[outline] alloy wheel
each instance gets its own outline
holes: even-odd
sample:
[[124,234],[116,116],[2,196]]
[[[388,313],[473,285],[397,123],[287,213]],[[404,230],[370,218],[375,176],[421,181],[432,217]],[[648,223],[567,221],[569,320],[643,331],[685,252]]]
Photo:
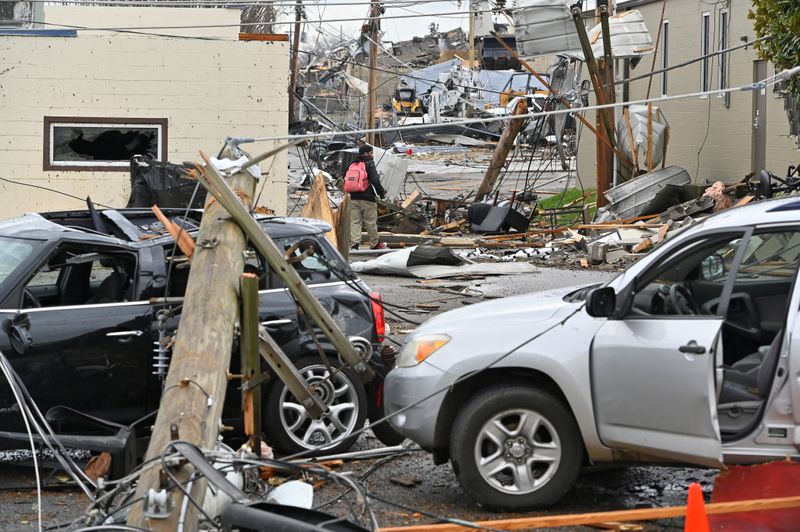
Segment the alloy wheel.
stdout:
[[284,387],[280,395],[280,421],[286,433],[295,444],[307,449],[312,449],[320,446],[336,444],[347,438],[357,428],[359,403],[358,395],[355,388],[358,384],[353,382],[346,373],[337,370],[331,379],[329,369],[321,363],[304,367],[300,371],[306,381],[325,406],[327,410],[319,420],[310,418],[301,403]]
[[519,495],[535,491],[548,483],[557,471],[561,460],[562,450],[558,434],[551,422],[536,411],[528,409],[513,409],[504,411],[490,418],[481,428],[475,443],[474,456],[478,471],[485,481],[496,489],[505,493]]

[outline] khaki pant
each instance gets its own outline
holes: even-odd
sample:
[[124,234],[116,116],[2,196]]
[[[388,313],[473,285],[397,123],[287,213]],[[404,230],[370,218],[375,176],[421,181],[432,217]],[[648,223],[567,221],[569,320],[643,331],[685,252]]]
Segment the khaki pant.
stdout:
[[375,246],[379,241],[377,225],[377,204],[373,202],[362,200],[351,200],[350,205],[350,215],[351,219],[350,234],[350,238],[351,246],[361,244],[362,222],[367,232],[370,246]]

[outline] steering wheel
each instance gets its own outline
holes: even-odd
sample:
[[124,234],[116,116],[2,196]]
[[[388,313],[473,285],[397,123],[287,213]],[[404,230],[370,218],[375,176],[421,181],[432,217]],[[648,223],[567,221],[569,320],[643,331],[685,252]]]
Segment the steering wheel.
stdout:
[[676,283],[671,286],[669,292],[669,300],[672,308],[680,315],[695,315],[699,313],[696,303],[690,291],[682,284]]
[[[24,308],[38,308],[43,307],[41,303],[35,295],[27,288],[23,288],[23,298],[22,302]],[[30,303],[30,305],[26,305],[26,301]]]

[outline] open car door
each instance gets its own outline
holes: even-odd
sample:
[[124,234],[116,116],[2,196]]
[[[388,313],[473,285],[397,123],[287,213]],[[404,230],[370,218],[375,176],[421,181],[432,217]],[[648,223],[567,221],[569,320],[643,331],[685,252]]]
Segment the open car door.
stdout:
[[592,369],[593,394],[597,424],[601,440],[610,447],[635,451],[673,461],[716,467],[722,467],[722,450],[716,411],[716,398],[714,381],[715,355],[723,320],[709,315],[709,319],[661,320],[636,319],[608,320],[600,329],[595,337],[592,352]]
[[[594,338],[591,355],[592,392],[599,436],[606,445],[672,461],[722,468],[722,446],[717,415],[716,366],[721,359],[721,335],[737,271],[752,229],[740,231],[710,232],[682,245],[669,248],[619,293],[616,313],[601,326]],[[718,301],[712,311],[705,304],[710,297]],[[702,293],[694,288],[699,280],[706,284]]]

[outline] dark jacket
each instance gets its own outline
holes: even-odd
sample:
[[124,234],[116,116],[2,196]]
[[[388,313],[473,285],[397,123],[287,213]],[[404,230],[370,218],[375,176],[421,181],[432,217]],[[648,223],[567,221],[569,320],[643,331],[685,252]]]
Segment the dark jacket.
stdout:
[[369,186],[365,192],[351,193],[351,199],[356,200],[361,200],[373,202],[376,202],[376,195],[383,198],[386,193],[380,182],[380,178],[373,159],[364,155],[360,155],[356,157],[354,162],[364,162],[368,176]]

